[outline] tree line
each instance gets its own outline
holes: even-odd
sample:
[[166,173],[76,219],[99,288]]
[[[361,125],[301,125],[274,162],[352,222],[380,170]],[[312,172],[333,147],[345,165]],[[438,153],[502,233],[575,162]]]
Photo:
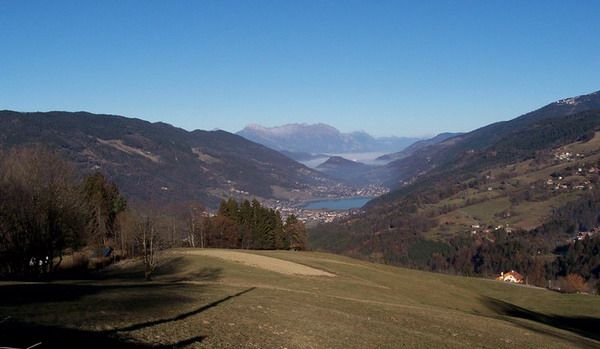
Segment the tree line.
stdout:
[[62,265],[65,254],[91,246],[106,246],[116,238],[123,238],[118,227],[117,215],[126,210],[127,202],[120,194],[115,186],[99,173],[90,175],[80,180],[74,167],[57,153],[38,146],[31,146],[22,148],[13,148],[6,152],[0,154],[0,276],[33,277],[52,273]]
[[222,202],[216,215],[208,214],[204,206],[195,202],[181,203],[158,207],[146,202],[128,202],[115,185],[99,172],[83,176],[56,151],[51,151],[41,146],[26,146],[0,151],[0,278],[40,278],[67,269],[85,271],[106,265],[117,259],[140,256],[144,260],[146,278],[150,278],[157,262],[156,253],[162,249],[172,247],[207,247],[261,249],[289,249],[302,250],[307,248],[307,234],[303,223],[291,215],[284,222],[279,212],[262,206],[257,200],[238,203],[231,199]]
[[227,200],[222,200],[216,215],[212,217],[206,217],[194,218],[192,212],[188,221],[190,234],[188,240],[190,247],[209,247],[255,249],[282,249],[305,250],[308,246],[308,239],[305,225],[293,215],[288,216],[284,222],[279,211],[262,206],[258,200],[238,202],[231,198]]
[[439,272],[473,276],[492,277],[509,270],[517,270],[526,277],[526,282],[533,285],[571,290],[600,292],[600,232],[581,240],[573,240],[577,232],[590,230],[600,225],[600,189],[594,189],[587,192],[579,198],[554,210],[551,219],[541,226],[531,231],[498,229],[487,227],[490,232],[473,235],[468,231],[446,239],[432,240],[426,238],[421,234],[436,224],[431,218],[417,212],[413,206],[416,202],[398,201],[396,215],[371,214],[365,215],[349,224],[345,222],[320,225],[310,230],[311,245],[322,249],[382,263],[398,265]]

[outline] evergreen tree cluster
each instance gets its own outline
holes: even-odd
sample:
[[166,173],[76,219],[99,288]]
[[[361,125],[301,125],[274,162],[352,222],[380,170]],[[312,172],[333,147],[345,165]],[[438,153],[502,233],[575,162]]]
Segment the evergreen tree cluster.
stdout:
[[240,203],[231,198],[221,202],[217,215],[204,221],[203,235],[206,240],[204,246],[209,247],[256,249],[288,249],[303,250],[307,248],[307,234],[303,223],[293,215],[289,216],[284,222],[279,211],[264,207],[255,199],[251,201],[245,200]]

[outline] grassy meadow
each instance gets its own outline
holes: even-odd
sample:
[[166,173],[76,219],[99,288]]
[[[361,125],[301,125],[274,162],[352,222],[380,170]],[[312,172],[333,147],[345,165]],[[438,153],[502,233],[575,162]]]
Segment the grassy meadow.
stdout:
[[[27,282],[0,282],[0,346],[26,347],[41,342],[40,348],[63,347],[103,347],[144,348],[148,347],[235,348],[600,348],[600,297],[581,294],[561,294],[543,289],[512,285],[491,280],[444,275],[369,263],[331,254],[310,252],[266,251],[244,251],[240,253],[264,256],[260,263],[283,261],[292,263],[273,263],[287,271],[218,257],[218,253],[193,255],[193,250],[179,249],[164,251],[152,282],[143,281],[142,265],[135,261],[120,262],[90,279],[33,283]],[[295,263],[328,272],[335,276],[308,276],[289,273]]]

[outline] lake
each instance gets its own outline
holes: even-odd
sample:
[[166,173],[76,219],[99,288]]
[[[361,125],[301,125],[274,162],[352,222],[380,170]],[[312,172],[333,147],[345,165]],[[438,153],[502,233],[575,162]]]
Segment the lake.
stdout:
[[339,199],[329,200],[325,200],[313,201],[306,204],[303,208],[308,209],[318,209],[341,210],[346,210],[350,209],[359,208],[366,204],[366,203],[372,199],[368,197],[358,197],[360,198]]

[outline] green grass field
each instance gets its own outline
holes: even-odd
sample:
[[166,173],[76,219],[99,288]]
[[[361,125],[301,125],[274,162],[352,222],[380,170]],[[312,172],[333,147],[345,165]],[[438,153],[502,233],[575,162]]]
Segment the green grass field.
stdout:
[[266,256],[265,262],[285,260],[332,273],[336,276],[302,276],[279,272],[213,256],[185,254],[190,250],[174,250],[164,253],[153,282],[144,282],[140,264],[130,261],[117,265],[92,280],[34,283],[0,282],[0,346],[26,347],[42,341],[40,348],[61,347],[121,347],[132,348],[155,347],[226,348],[600,348],[600,297],[580,294],[568,295],[542,289],[511,285],[491,280],[451,276],[369,263],[325,253],[276,251],[242,252]]

